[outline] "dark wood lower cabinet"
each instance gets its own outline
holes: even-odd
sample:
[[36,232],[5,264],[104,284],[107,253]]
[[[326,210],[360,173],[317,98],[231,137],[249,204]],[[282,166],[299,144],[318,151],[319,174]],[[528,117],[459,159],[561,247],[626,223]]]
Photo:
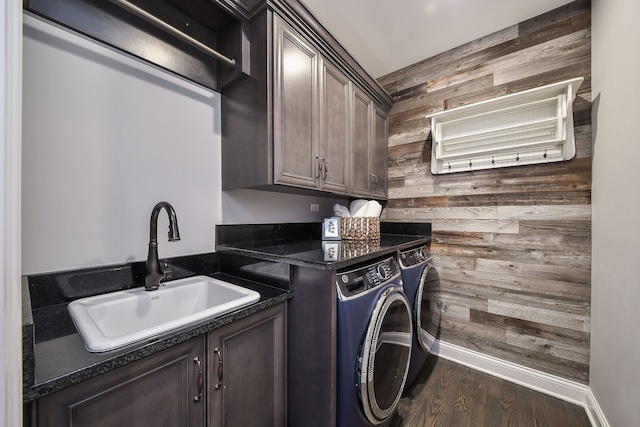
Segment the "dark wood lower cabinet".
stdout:
[[[286,403],[285,332],[286,304],[280,304],[183,343],[146,358],[54,393],[35,402],[37,415],[33,421],[34,427],[84,427],[165,426],[169,427],[238,426],[285,426]],[[201,399],[194,399],[198,394],[198,375],[201,370],[203,379]]]
[[60,391],[37,401],[37,426],[42,427],[60,427],[64,426],[85,427],[162,426],[184,427],[204,426],[206,403],[204,398],[196,403],[198,367],[193,358],[205,359],[205,337],[198,337],[151,356]]
[[285,364],[285,304],[280,305],[235,322],[225,327],[212,331],[209,336],[208,354],[209,376],[208,382],[209,426],[221,427],[226,426],[258,427],[273,426],[285,426],[285,397],[286,371]]

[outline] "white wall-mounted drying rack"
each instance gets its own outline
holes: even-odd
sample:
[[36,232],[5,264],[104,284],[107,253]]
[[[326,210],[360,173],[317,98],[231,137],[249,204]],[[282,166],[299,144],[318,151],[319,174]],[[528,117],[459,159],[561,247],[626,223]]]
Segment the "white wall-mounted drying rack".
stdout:
[[580,77],[573,79],[532,89],[429,115],[433,141],[431,170],[433,174],[439,174],[568,160],[575,156],[575,145],[572,106],[578,89],[584,79]]

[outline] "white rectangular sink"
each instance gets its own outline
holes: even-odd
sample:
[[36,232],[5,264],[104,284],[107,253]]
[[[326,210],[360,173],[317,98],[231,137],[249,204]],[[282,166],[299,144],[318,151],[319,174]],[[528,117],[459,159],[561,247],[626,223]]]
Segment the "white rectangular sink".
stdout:
[[144,287],[114,292],[85,298],[73,301],[67,307],[75,325],[83,339],[88,350],[92,352],[103,352],[124,346],[203,319],[218,316],[249,305],[259,300],[260,296],[258,292],[206,276],[197,276],[163,283],[159,289],[154,291],[146,291]]

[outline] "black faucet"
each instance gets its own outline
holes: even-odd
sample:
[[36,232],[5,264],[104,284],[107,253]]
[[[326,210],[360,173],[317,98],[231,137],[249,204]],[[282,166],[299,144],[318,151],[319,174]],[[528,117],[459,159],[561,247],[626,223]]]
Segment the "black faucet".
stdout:
[[169,216],[169,222],[168,241],[176,241],[180,240],[176,214],[172,206],[167,202],[162,201],[156,204],[151,213],[150,226],[150,236],[148,254],[146,265],[145,287],[147,291],[157,290],[161,281],[165,278],[170,276],[170,269],[166,265],[164,269],[160,267],[160,263],[158,258],[157,225],[158,215],[163,207]]

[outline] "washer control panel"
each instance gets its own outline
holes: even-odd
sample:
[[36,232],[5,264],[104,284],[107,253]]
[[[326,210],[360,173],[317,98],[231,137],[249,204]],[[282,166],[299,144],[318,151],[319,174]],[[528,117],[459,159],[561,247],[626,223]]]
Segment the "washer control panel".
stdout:
[[403,268],[411,267],[424,262],[429,259],[430,255],[426,246],[422,246],[405,251],[399,253],[399,258],[400,262]]
[[400,272],[398,262],[392,257],[383,260],[367,266],[352,270],[337,272],[337,279],[336,279],[339,295],[344,298],[353,296],[369,290],[386,283],[399,276]]

